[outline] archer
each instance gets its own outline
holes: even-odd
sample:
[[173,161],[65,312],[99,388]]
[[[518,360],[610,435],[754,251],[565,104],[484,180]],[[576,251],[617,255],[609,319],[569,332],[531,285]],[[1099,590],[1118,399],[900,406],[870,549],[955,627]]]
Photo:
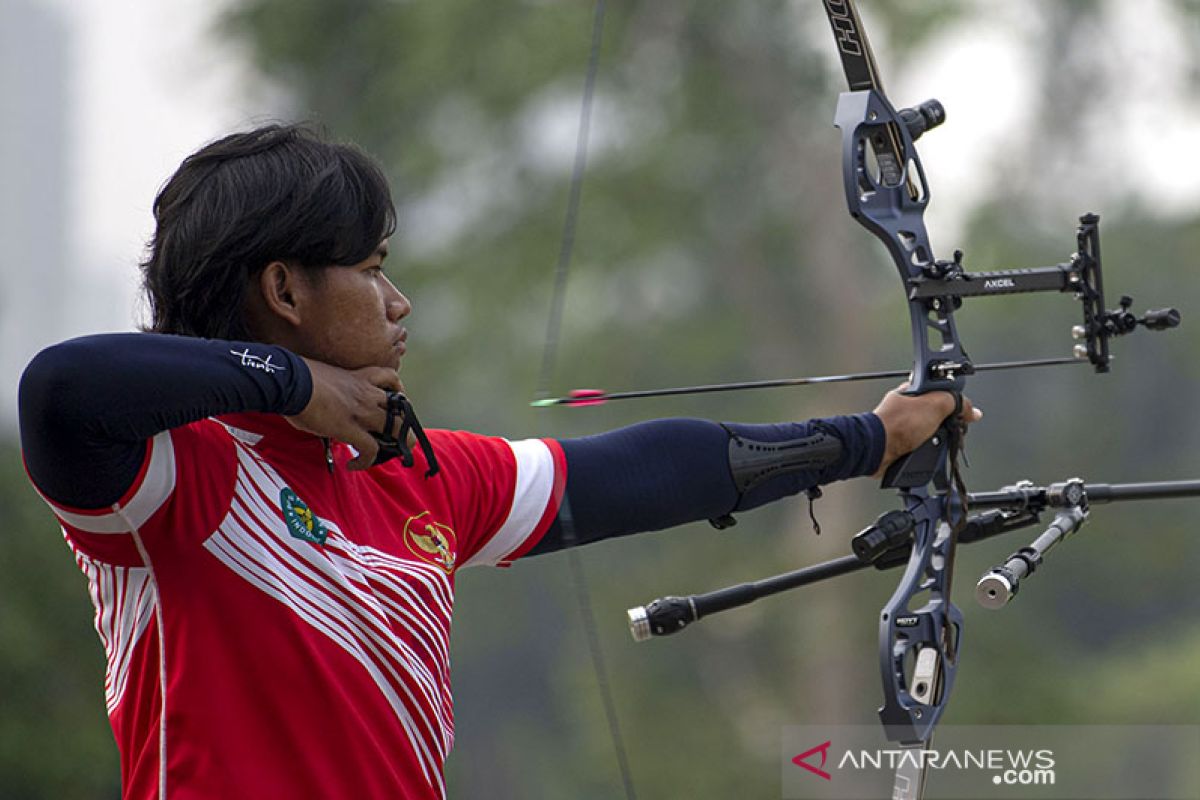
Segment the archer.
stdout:
[[[515,441],[452,430],[423,431],[397,373],[408,346],[409,301],[383,270],[396,217],[386,178],[375,162],[353,147],[325,142],[302,126],[271,125],[219,139],[186,158],[154,204],[156,228],[142,275],[152,317],[146,332],[83,337],[43,350],[27,368],[19,388],[22,447],[30,478],[57,517],[88,584],[107,661],[104,693],[120,756],[124,798],[283,796],[432,798],[444,796],[443,765],[454,738],[447,646],[456,574],[465,566],[498,565],[580,544],[744,511],[828,482],[877,473],[930,437],[956,406],[950,393],[887,394],[873,413],[768,426],[664,419],[581,439]],[[981,416],[966,403],[963,420]]]

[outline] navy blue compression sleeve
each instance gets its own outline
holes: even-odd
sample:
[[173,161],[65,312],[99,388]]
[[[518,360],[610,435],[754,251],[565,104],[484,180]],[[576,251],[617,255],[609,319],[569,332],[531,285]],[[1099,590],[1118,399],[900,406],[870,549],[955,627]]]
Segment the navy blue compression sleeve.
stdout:
[[[668,419],[642,423],[603,434],[561,441],[567,463],[566,495],[569,531],[564,529],[562,513],[531,554],[551,552],[567,546],[645,531],[656,530],[754,508],[813,486],[876,472],[884,451],[885,435],[881,421],[872,413],[793,423],[762,425],[717,423],[693,419]],[[739,498],[728,460],[730,433],[758,441],[789,441],[823,431],[842,441],[841,458],[824,468],[783,474],[755,486]]]
[[136,477],[145,454],[145,441],[159,432],[217,414],[247,411],[298,414],[311,399],[312,381],[308,367],[300,357],[278,346],[154,334],[106,334],[73,339],[40,352],[24,371],[19,388],[20,435],[26,467],[35,485],[52,500],[75,508],[101,508],[119,500]]

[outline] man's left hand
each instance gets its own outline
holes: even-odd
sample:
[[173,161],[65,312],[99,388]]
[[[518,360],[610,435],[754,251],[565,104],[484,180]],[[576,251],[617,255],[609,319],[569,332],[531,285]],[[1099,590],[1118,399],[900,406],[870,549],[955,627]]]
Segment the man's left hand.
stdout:
[[[887,393],[874,411],[883,424],[886,434],[885,451],[879,467],[872,477],[881,477],[893,461],[917,448],[932,436],[937,429],[955,410],[955,401],[951,392],[939,391],[913,396],[901,394],[908,387],[907,383]],[[974,407],[970,400],[963,396],[960,418],[968,424],[976,422],[982,418],[982,411]]]

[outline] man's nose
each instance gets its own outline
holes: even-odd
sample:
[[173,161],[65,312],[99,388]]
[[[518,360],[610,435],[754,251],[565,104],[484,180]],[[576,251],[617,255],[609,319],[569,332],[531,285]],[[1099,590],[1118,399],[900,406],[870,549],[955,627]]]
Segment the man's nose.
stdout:
[[387,300],[387,313],[389,321],[395,322],[409,315],[412,310],[412,305],[408,298],[395,287],[389,279],[388,283],[391,291],[391,295]]

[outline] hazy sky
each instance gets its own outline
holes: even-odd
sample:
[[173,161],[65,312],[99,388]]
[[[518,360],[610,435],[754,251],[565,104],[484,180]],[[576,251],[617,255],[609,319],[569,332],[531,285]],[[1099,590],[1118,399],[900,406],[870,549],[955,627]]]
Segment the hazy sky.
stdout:
[[72,267],[104,282],[116,281],[125,289],[112,307],[99,310],[103,319],[80,320],[82,324],[119,329],[131,329],[136,280],[135,264],[152,229],[151,204],[158,187],[190,151],[223,133],[271,115],[265,99],[246,79],[244,61],[228,44],[221,45],[209,33],[215,9],[222,5],[212,0],[40,0],[45,5],[58,9],[69,28],[72,76],[68,88],[73,126],[68,163],[71,223],[68,246]]
[[[151,203],[158,188],[184,157],[206,141],[280,114],[282,94],[267,90],[235,48],[212,34],[214,16],[229,0],[21,0],[56,12],[66,28],[66,223],[62,231],[67,275],[57,277],[62,306],[56,315],[39,316],[37,298],[10,297],[31,321],[13,317],[0,361],[0,377],[8,390],[0,399],[0,428],[11,421],[19,369],[37,350],[55,340],[90,332],[133,329],[138,321],[136,265],[152,230]],[[1094,49],[1120,68],[1121,81],[1092,88],[1109,103],[1102,125],[1050,172],[1036,175],[1002,158],[982,163],[979,153],[1005,154],[1015,128],[1029,113],[1032,86],[1021,43],[1036,40],[1028,28],[1039,18],[1028,11],[1034,4],[1061,0],[975,0],[986,15],[983,21],[937,34],[917,66],[902,74],[891,68],[886,40],[877,41],[890,95],[899,103],[914,103],[935,95],[948,108],[949,122],[922,141],[922,156],[934,194],[927,218],[935,252],[941,254],[960,244],[959,228],[971,206],[1010,171],[1036,180],[1032,198],[1069,197],[1069,207],[1103,212],[1110,192],[1130,190],[1165,213],[1195,214],[1200,207],[1200,185],[1187,157],[1200,139],[1200,108],[1180,101],[1185,56],[1200,45],[1170,17],[1165,0],[1107,4],[1118,17],[1116,25],[1095,32]],[[873,3],[862,4],[869,28]],[[1063,218],[1061,228],[1069,231],[1074,219]],[[831,105],[812,113],[834,115]],[[573,132],[563,140],[573,146]]]
[[[59,10],[70,28],[73,76],[69,95],[74,126],[69,157],[71,227],[68,246],[73,266],[106,283],[118,282],[123,294],[78,324],[119,330],[131,328],[136,278],[134,265],[151,230],[150,205],[156,190],[184,156],[200,144],[234,128],[270,117],[277,105],[249,75],[238,52],[208,35],[217,0],[38,0]],[[1023,8],[1035,0],[986,5],[993,17],[986,25],[944,36],[922,66],[888,87],[899,101],[921,100],[932,86],[949,111],[951,122],[934,133],[922,153],[937,195],[930,209],[930,231],[953,233],[961,218],[960,195],[978,196],[996,176],[980,175],[968,168],[981,148],[1002,147],[1011,125],[1020,118],[1029,89],[1027,74],[1013,40],[1022,36]],[[1142,194],[1178,212],[1200,205],[1200,181],[1179,179],[1180,157],[1193,148],[1200,125],[1196,112],[1172,103],[1175,86],[1159,77],[1169,75],[1185,41],[1162,33],[1171,27],[1158,0],[1141,0],[1136,4],[1121,4],[1122,29],[1135,34],[1097,43],[1130,64],[1124,102],[1114,110],[1113,125],[1129,142],[1124,155],[1102,166],[1107,173],[1115,170],[1140,184]],[[966,63],[984,66],[985,91],[979,90],[979,73],[960,68]],[[1165,149],[1181,155],[1170,160],[1158,157]],[[1080,166],[1082,180],[1094,167]],[[973,73],[972,81],[955,80]]]

